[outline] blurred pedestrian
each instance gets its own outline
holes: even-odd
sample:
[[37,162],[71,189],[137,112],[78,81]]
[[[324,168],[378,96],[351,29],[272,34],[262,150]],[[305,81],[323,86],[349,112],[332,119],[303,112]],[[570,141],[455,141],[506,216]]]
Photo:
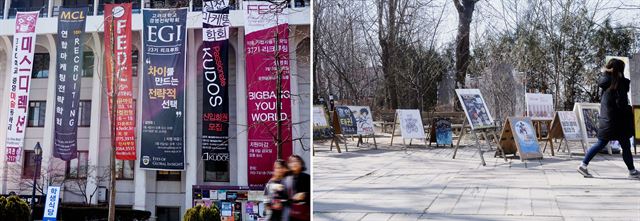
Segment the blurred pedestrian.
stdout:
[[616,59],[611,59],[606,65],[603,72],[598,81],[598,86],[603,89],[600,105],[600,115],[598,124],[597,141],[587,152],[581,164],[576,170],[585,177],[593,177],[588,171],[587,166],[594,156],[607,145],[609,141],[616,140],[619,142],[622,150],[622,157],[626,165],[629,172],[629,178],[640,178],[640,172],[635,169],[631,152],[630,138],[633,134],[633,115],[627,94],[630,88],[630,80],[624,77],[623,72],[625,68],[625,64],[622,60]]
[[285,181],[291,201],[290,207],[290,221],[305,221],[310,220],[310,175],[304,172],[306,168],[304,160],[298,155],[292,155],[287,159],[288,166],[290,170],[290,174],[286,177]]
[[272,177],[265,186],[265,204],[268,210],[267,220],[272,221],[289,221],[289,197],[285,183],[285,177],[289,174],[289,169],[286,162],[281,159],[279,159],[274,162],[273,169],[273,173]]

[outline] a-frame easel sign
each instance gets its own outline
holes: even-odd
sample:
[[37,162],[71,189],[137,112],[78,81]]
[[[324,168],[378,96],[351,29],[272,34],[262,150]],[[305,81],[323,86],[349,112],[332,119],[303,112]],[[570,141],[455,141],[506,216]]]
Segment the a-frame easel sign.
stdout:
[[536,133],[531,120],[529,117],[508,117],[502,130],[500,143],[503,149],[507,149],[504,147],[516,147],[521,160],[537,159],[541,159],[543,156],[540,150]]
[[[323,105],[313,105],[313,136],[314,140],[331,139],[330,150],[332,150],[333,145],[335,142],[338,153],[342,153],[339,145],[339,140],[333,129],[333,128],[329,122],[329,118],[326,110]],[[312,154],[315,155],[315,148],[313,148]]]
[[430,132],[429,146],[434,142],[436,143],[436,147],[440,146],[440,145],[444,146],[448,145],[453,146],[452,137],[453,137],[451,119],[449,118],[434,118],[431,123]]
[[554,154],[553,139],[561,139],[558,148],[559,151],[564,140],[566,150],[568,151],[570,158],[572,155],[571,150],[569,146],[568,141],[579,141],[582,145],[583,150],[586,154],[586,151],[584,143],[582,139],[582,135],[581,128],[578,122],[578,119],[575,112],[571,111],[557,111],[552,121],[550,130],[549,135],[549,139],[545,143],[543,150],[543,153],[546,149],[547,144],[550,144],[550,149]]
[[390,145],[392,146],[395,134],[396,125],[400,124],[400,129],[402,141],[406,146],[405,140],[409,138],[409,146],[411,146],[413,138],[414,139],[424,140],[426,146],[426,135],[424,130],[424,126],[422,122],[421,112],[417,109],[397,109],[395,114],[393,127],[391,141]]

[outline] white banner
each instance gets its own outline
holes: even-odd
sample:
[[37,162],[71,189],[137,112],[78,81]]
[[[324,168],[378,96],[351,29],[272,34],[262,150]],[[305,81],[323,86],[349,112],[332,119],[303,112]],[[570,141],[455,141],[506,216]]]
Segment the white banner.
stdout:
[[59,199],[60,191],[60,187],[54,186],[49,186],[47,190],[46,199],[46,201],[44,205],[44,209],[43,221],[55,221],[57,216],[57,212]]
[[397,115],[397,119],[400,121],[401,135],[403,139],[427,139],[425,134],[421,116],[419,109],[397,109],[396,111]]
[[11,78],[9,81],[9,101],[8,120],[6,142],[6,154],[8,162],[15,162],[20,161],[22,149],[24,144],[24,135],[27,124],[27,115],[29,99],[29,93],[36,39],[35,29],[39,11],[33,12],[17,12],[16,18],[15,31],[13,42],[13,59],[11,65]]

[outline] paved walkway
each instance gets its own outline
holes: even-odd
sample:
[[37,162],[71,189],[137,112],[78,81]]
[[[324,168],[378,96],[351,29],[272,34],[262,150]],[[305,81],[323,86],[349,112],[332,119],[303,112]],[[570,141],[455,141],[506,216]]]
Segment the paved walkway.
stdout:
[[[338,153],[329,151],[329,142],[314,142],[316,150],[313,169],[314,178],[313,182],[314,220],[533,220],[640,220],[640,180],[627,180],[627,170],[620,156],[600,154],[590,163],[590,169],[596,178],[584,178],[575,171],[583,155],[580,144],[573,144],[572,151],[574,156],[570,159],[567,153],[559,152],[553,157],[547,152],[544,159],[526,162],[514,158],[506,162],[501,158],[493,158],[493,150],[486,153],[487,166],[481,166],[475,147],[467,146],[459,150],[456,159],[451,159],[454,148],[436,148],[423,145],[402,149],[402,145],[389,146],[389,137],[377,138],[379,149],[373,149],[372,145],[356,149],[354,141],[350,141],[349,152]],[[640,155],[634,155],[637,167],[640,167]]]

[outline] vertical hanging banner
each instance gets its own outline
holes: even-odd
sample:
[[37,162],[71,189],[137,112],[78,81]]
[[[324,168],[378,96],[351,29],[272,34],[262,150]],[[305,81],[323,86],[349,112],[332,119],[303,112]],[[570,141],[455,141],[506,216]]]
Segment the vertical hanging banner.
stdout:
[[186,30],[187,8],[177,9],[143,9],[143,56],[144,62],[142,79],[143,83],[142,92],[142,115],[141,154],[140,167],[146,169],[169,170],[183,170],[185,165],[184,142],[184,107],[186,50]]
[[201,54],[201,66],[203,82],[202,95],[203,93],[202,114],[202,157],[206,164],[212,161],[218,161],[229,162],[230,157],[228,145],[229,133],[229,112],[228,81],[228,67],[229,21],[228,17],[229,13],[229,6],[222,0],[215,1],[203,1],[203,44]]
[[22,149],[24,144],[24,133],[26,128],[31,74],[33,66],[33,59],[35,50],[36,36],[35,32],[36,24],[39,13],[37,10],[33,12],[17,12],[15,27],[15,33],[13,39],[13,52],[11,64],[11,76],[9,82],[9,101],[8,120],[6,140],[6,154],[8,162],[15,162],[20,161]]
[[109,118],[113,117],[113,89],[112,84],[115,77],[116,86],[115,119],[111,120],[113,125],[110,126],[115,127],[115,137],[116,159],[123,160],[136,160],[135,131],[135,114],[134,109],[132,88],[131,33],[131,25],[132,3],[125,3],[121,4],[105,4],[104,22],[105,56],[107,91],[108,98]]
[[78,110],[80,95],[81,81],[80,81],[83,64],[84,32],[88,8],[84,7],[82,8],[61,8],[58,18],[57,46],[56,85],[54,140],[53,156],[66,161],[77,158],[77,132]]
[[245,39],[247,99],[248,125],[248,186],[261,187],[271,178],[273,163],[277,158],[277,151],[276,134],[278,129],[277,124],[277,107],[276,103],[277,93],[277,80],[280,73],[281,109],[280,117],[282,124],[280,128],[282,136],[282,158],[286,158],[292,154],[291,110],[288,29],[286,16],[283,12],[287,5],[278,5],[263,1],[245,1]]

